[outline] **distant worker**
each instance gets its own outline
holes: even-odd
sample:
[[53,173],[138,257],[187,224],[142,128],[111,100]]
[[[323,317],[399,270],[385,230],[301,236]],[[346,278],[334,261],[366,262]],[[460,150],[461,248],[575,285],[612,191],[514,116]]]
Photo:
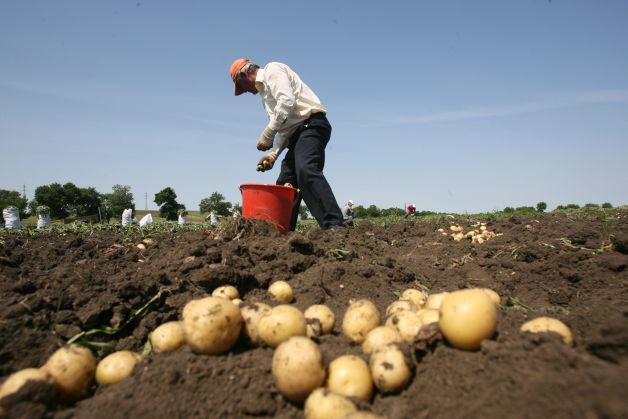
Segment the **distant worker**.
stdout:
[[218,223],[218,219],[214,211],[212,211],[206,216],[206,220],[209,220],[211,225],[215,225]]
[[[295,230],[302,198],[322,229],[339,229],[343,227],[343,216],[332,191],[323,173],[326,146],[330,139],[332,128],[326,116],[326,109],[315,94],[290,67],[283,63],[270,62],[263,69],[248,59],[241,58],[234,61],[230,69],[230,75],[234,83],[236,96],[246,92],[260,95],[265,109],[270,119],[257,141],[257,149],[261,151],[273,150],[259,160],[257,170],[263,172],[271,169],[278,157],[287,146],[288,150],[282,162],[280,172],[275,184],[282,185],[289,183],[299,190],[292,211],[290,230]],[[275,137],[278,133],[277,145],[273,148]]]
[[353,202],[352,200],[348,200],[346,205],[344,206],[342,210],[343,218],[345,222],[349,221],[349,222],[353,220],[354,217]]
[[413,217],[415,216],[416,210],[416,206],[413,204],[409,204],[406,209],[406,213],[404,217],[404,219],[412,216]]

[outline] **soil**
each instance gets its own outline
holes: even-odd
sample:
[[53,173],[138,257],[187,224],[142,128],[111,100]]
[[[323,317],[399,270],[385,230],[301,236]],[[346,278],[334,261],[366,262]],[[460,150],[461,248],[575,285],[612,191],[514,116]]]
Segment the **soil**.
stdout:
[[[462,351],[441,340],[413,351],[415,367],[410,386],[395,395],[376,392],[370,402],[358,402],[361,408],[389,418],[485,418],[489,417],[628,418],[628,212],[617,211],[604,218],[550,214],[489,220],[486,227],[499,235],[481,244],[441,234],[455,222],[468,230],[475,220],[444,217],[438,221],[408,221],[387,226],[365,221],[355,227],[333,232],[314,229],[282,236],[266,223],[234,222],[223,230],[173,232],[156,238],[144,251],[137,248],[141,235],[125,243],[120,235],[104,232],[85,236],[71,235],[2,236],[0,256],[0,378],[23,368],[41,366],[58,347],[80,332],[109,326],[122,329],[112,335],[94,333],[88,339],[112,344],[116,348],[142,352],[150,332],[161,323],[178,319],[185,302],[206,295],[220,285],[235,284],[244,300],[271,303],[266,291],[271,280],[286,279],[293,286],[296,307],[302,310],[313,304],[327,304],[338,317],[333,334],[316,339],[328,363],[344,353],[363,356],[360,347],[341,335],[341,319],[350,301],[362,298],[372,300],[382,312],[405,288],[426,288],[431,293],[471,287],[490,287],[502,296],[496,335],[475,351]],[[303,417],[303,406],[287,401],[274,386],[271,370],[272,348],[252,348],[240,341],[227,355],[215,356],[193,354],[186,346],[173,352],[147,355],[124,382],[108,386],[94,386],[88,397],[73,404],[48,403],[43,389],[30,385],[0,401],[7,417],[40,418],[178,418]],[[521,334],[518,329],[525,321],[540,316],[558,317],[572,329],[575,344],[568,346],[555,334]]]

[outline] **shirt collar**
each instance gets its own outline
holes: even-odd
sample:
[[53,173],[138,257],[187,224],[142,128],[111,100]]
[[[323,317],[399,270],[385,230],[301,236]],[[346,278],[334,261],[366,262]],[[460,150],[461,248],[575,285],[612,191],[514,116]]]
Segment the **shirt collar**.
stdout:
[[263,82],[264,78],[264,69],[260,67],[257,71],[255,82],[256,87],[258,91],[258,92],[263,91],[265,86]]

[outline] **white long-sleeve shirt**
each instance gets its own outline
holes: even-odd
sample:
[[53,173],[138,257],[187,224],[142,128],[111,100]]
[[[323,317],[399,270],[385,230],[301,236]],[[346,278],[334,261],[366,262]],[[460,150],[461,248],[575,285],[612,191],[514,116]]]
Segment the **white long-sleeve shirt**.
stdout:
[[278,156],[286,147],[290,138],[301,122],[309,118],[312,113],[327,112],[320,100],[314,93],[300,78],[296,73],[285,64],[277,62],[270,62],[263,68],[258,69],[255,84],[263,103],[264,108],[270,119],[268,127],[279,133],[272,150]]

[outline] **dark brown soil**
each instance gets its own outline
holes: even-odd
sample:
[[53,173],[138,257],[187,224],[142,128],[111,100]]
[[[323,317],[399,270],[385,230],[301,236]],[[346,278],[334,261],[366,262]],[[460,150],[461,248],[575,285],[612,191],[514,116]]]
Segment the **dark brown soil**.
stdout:
[[[115,348],[141,352],[151,330],[163,322],[178,319],[185,303],[226,283],[237,286],[244,300],[271,303],[265,292],[272,279],[287,279],[295,289],[295,306],[303,310],[315,303],[327,304],[338,316],[334,334],[318,339],[327,363],[345,353],[361,355],[361,349],[340,334],[340,323],[350,299],[370,298],[382,311],[397,298],[395,292],[411,287],[426,286],[431,293],[470,287],[490,287],[502,295],[497,334],[476,352],[458,350],[441,341],[425,352],[414,353],[417,365],[410,386],[398,395],[375,394],[372,401],[362,407],[389,418],[542,418],[628,418],[628,214],[619,210],[606,220],[551,214],[489,221],[488,229],[503,234],[484,243],[456,242],[436,230],[448,228],[453,219],[445,218],[440,222],[406,222],[385,227],[368,221],[341,232],[313,230],[281,236],[265,224],[237,223],[222,231],[172,233],[158,238],[144,252],[135,247],[142,237],[125,244],[117,234],[103,233],[82,237],[72,235],[4,236],[0,251],[0,378],[22,368],[41,366],[54,350],[79,332],[108,326],[124,328],[114,336],[94,334],[90,340],[114,343]],[[119,384],[94,388],[89,397],[73,405],[46,405],[38,389],[26,388],[0,402],[8,417],[39,418],[112,418],[303,417],[303,407],[286,401],[274,386],[271,371],[272,348],[249,348],[240,342],[229,354],[221,356],[196,355],[185,348],[166,354],[150,354],[136,368],[132,376]],[[521,335],[518,329],[525,320],[546,314],[564,321],[574,332],[574,347],[566,346],[556,335]],[[125,324],[133,313],[157,295],[143,317]],[[342,260],[331,255],[331,249],[347,250]],[[471,220],[455,219],[462,227],[472,224]]]

